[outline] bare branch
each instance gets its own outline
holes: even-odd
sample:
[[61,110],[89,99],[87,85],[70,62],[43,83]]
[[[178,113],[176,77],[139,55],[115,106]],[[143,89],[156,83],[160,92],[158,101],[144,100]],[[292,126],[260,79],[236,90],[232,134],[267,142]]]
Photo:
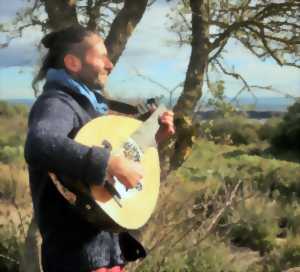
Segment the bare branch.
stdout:
[[19,264],[19,263],[20,262],[15,259],[5,255],[1,254],[0,253],[0,258],[1,258],[12,263]]
[[177,84],[172,88],[169,88],[157,81],[152,78],[141,73],[135,68],[134,68],[136,75],[150,82],[159,87],[165,91],[168,92],[169,96],[169,107],[172,107],[172,100],[174,92],[180,87],[182,87],[184,82],[181,82]]
[[209,58],[208,63],[209,63],[216,59],[222,52],[227,43],[228,39],[226,39],[222,41],[220,46],[219,47],[217,51],[213,56]]

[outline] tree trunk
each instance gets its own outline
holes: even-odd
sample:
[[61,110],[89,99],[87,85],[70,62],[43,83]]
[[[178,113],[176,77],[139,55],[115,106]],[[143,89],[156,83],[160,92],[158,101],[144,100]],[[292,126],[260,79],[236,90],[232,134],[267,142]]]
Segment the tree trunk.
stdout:
[[173,111],[179,116],[186,115],[191,117],[193,115],[193,111],[198,101],[202,94],[203,81],[205,72],[207,68],[209,48],[208,31],[208,24],[206,23],[208,20],[208,16],[206,8],[203,0],[190,0],[190,4],[192,12],[192,51],[184,85],[184,89]]
[[117,16],[113,22],[109,33],[105,41],[106,46],[108,50],[108,53],[113,64],[117,62],[122,53],[125,48],[127,42],[132,33],[136,26],[139,22],[143,15],[147,6],[148,0],[125,0],[124,6]]
[[192,12],[192,43],[191,41],[192,50],[191,54],[183,91],[175,107],[174,107],[176,131],[175,140],[175,144],[172,148],[168,147],[164,147],[161,155],[165,170],[169,171],[177,168],[182,164],[189,154],[193,143],[193,139],[196,133],[196,129],[192,124],[192,119],[195,106],[202,95],[202,90],[205,72],[206,72],[208,62],[209,44],[208,34],[209,34],[208,20],[209,12],[206,4],[204,0],[190,0],[190,5]]
[[69,26],[78,24],[78,22],[76,10],[76,0],[41,0],[43,1],[45,5],[45,9],[48,16],[48,27],[52,30],[59,30],[61,29]]

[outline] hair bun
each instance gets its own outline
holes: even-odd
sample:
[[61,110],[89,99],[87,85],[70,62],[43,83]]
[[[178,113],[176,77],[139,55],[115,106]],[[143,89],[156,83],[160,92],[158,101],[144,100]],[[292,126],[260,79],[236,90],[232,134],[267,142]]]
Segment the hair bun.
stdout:
[[45,48],[52,49],[55,45],[65,43],[74,43],[81,42],[85,36],[87,36],[90,32],[82,26],[80,25],[74,25],[54,32],[48,33],[41,41]]
[[41,41],[41,42],[45,48],[46,48],[50,49],[54,44],[57,39],[58,33],[59,32],[54,32],[47,34]]

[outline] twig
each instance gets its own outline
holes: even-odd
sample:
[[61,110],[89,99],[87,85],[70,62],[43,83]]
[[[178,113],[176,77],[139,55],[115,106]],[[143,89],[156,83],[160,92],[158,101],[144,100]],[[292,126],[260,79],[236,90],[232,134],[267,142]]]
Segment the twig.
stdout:
[[184,82],[181,82],[177,84],[172,88],[169,88],[164,85],[161,83],[155,80],[150,77],[143,74],[138,71],[138,69],[134,68],[136,75],[150,82],[159,87],[165,91],[168,92],[169,96],[169,106],[171,109],[172,105],[172,100],[174,93],[178,88],[183,86]]
[[5,255],[1,254],[0,253],[0,258],[2,258],[6,260],[19,265],[19,261],[17,261],[17,260]]

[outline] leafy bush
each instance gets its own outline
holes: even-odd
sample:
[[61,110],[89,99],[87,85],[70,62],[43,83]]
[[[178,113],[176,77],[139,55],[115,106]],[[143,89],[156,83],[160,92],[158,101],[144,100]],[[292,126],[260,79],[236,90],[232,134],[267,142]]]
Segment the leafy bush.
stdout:
[[28,107],[25,105],[18,104],[16,105],[9,104],[9,103],[4,101],[0,101],[0,116],[9,117],[20,116],[26,116],[28,113]]
[[279,123],[283,120],[281,119],[283,118],[273,117],[269,119],[259,128],[258,134],[261,140],[267,140],[269,141],[276,135],[278,128]]
[[3,272],[14,272],[19,271],[19,267],[20,253],[21,248],[20,241],[18,241],[16,233],[17,233],[17,230],[15,225],[10,221],[8,224],[4,225],[0,225],[0,271]]
[[255,143],[259,142],[259,137],[258,133],[260,124],[254,122],[244,117],[238,116],[223,118],[218,118],[212,121],[208,122],[204,122],[200,127],[200,133],[210,139],[217,143],[233,144],[235,145]]
[[278,126],[276,134],[271,138],[271,142],[272,146],[276,149],[284,149],[282,150],[290,149],[294,149],[300,152],[300,140],[299,142],[300,136],[300,101],[297,101],[295,104],[290,107],[289,107],[288,111],[283,118],[283,120]]
[[298,266],[300,265],[300,238],[298,237],[290,237],[287,242],[286,244],[281,251],[281,254],[280,263],[282,266],[286,266],[286,268]]
[[15,161],[18,159],[22,159],[23,157],[23,148],[24,147],[20,146],[15,147],[6,145],[0,151],[0,162],[5,163],[7,164]]
[[193,246],[182,248],[181,251],[177,249],[173,254],[170,254],[162,263],[161,258],[163,254],[149,257],[144,263],[137,271],[144,272],[148,272],[157,271],[159,266],[159,271],[168,272],[240,272],[244,271],[239,267],[240,260],[234,261],[229,247],[224,242],[216,241],[210,239],[202,244],[198,245],[196,244]]
[[300,235],[300,205],[298,202],[294,201],[293,203],[285,205],[282,209],[281,212],[279,225],[286,234],[285,236],[289,233],[293,234],[294,235]]
[[266,175],[265,180],[269,185],[270,183],[270,188],[272,196],[284,202],[290,202],[294,200],[299,200],[300,194],[300,182],[299,184],[300,176],[300,171],[299,167],[293,167],[285,165],[281,165],[283,166],[277,167],[272,170]]
[[262,198],[257,200],[257,198],[250,201],[241,204],[233,214],[231,221],[232,221],[232,226],[230,230],[230,236],[233,243],[238,246],[247,247],[259,251],[262,255],[269,252],[274,248],[276,236],[279,231],[277,223],[277,209],[278,207],[268,203],[267,199]]

